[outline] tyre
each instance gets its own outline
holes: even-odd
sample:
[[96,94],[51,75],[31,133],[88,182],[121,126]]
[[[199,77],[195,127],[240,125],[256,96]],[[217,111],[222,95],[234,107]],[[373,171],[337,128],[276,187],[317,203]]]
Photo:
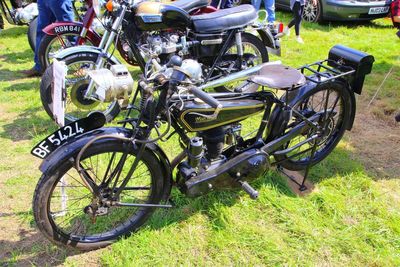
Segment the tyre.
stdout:
[[[65,125],[79,119],[85,117],[92,111],[102,111],[106,117],[107,122],[111,121],[119,114],[120,108],[117,101],[114,101],[110,103],[105,103],[84,98],[84,97],[89,81],[86,74],[90,70],[94,69],[98,54],[87,52],[83,52],[70,55],[63,59],[63,60],[68,68],[65,84],[66,91],[65,112]],[[42,105],[47,113],[52,119],[54,118],[52,104],[52,98],[53,66],[51,63],[44,73],[40,85],[40,93]],[[109,59],[105,66],[107,68],[114,64],[110,59]]]
[[304,8],[303,14],[302,16],[305,21],[312,22],[320,22],[322,19],[322,5],[320,0],[317,0],[317,3],[314,7],[312,0],[306,0],[306,2]]
[[4,22],[1,12],[0,15],[0,30],[4,29]]
[[27,35],[29,44],[32,50],[35,51],[36,43],[37,24],[37,17],[36,17],[29,23]]
[[[232,69],[232,60],[236,59],[238,53],[236,43],[235,41],[232,41],[228,48],[226,53],[221,57],[229,60],[222,59],[222,61],[219,65],[219,70],[214,77],[213,76],[210,80],[222,77],[241,70],[246,69],[250,67],[256,66],[269,61],[268,51],[263,42],[256,36],[252,34],[244,32],[242,34],[243,58],[243,62],[241,62],[241,66],[237,66]],[[223,87],[218,87],[214,89],[217,91],[222,92],[231,91],[240,83],[235,82]]]
[[[86,150],[81,158],[82,167],[86,170],[100,189],[100,193],[95,197],[84,185],[71,160],[66,160],[58,162],[42,175],[36,187],[33,200],[33,207],[34,217],[38,228],[49,240],[57,244],[84,250],[90,250],[107,246],[121,237],[129,235],[145,223],[156,208],[148,207],[124,207],[113,204],[109,201],[112,189],[117,190],[135,160],[137,152],[132,145],[118,140],[111,141],[107,140],[100,143],[95,143]],[[169,194],[170,184],[167,175],[163,173],[158,158],[149,150],[145,150],[133,175],[118,198],[112,202],[136,204],[157,204],[166,199]],[[125,151],[127,152],[127,158],[119,175],[120,179],[113,188],[117,175],[107,184],[107,179],[113,174],[118,163]],[[71,158],[76,158],[76,154],[70,154]]]
[[[41,42],[39,49],[39,59],[41,63],[42,69],[45,70],[50,64],[57,53],[66,48],[70,47],[75,46],[78,38],[80,34],[75,33],[71,33],[65,32],[67,33],[63,33],[56,35],[49,35],[45,34]],[[95,46],[90,40],[86,39],[83,45]]]
[[[345,85],[339,82],[331,82],[314,88],[301,95],[294,98],[289,105],[306,117],[310,117],[317,113],[322,113],[327,110],[326,117],[322,119],[318,122],[322,129],[321,137],[315,141],[310,141],[292,151],[286,155],[275,156],[276,161],[283,167],[290,170],[302,170],[306,168],[308,164],[314,165],[326,158],[335,147],[341,139],[349,122],[351,114],[351,96]],[[316,134],[316,130],[310,129],[289,142],[282,148],[284,149],[292,147],[297,144]],[[294,115],[284,132],[288,131],[302,120]],[[318,142],[314,157],[311,159],[311,150],[316,141]],[[325,102],[327,104],[325,109]]]

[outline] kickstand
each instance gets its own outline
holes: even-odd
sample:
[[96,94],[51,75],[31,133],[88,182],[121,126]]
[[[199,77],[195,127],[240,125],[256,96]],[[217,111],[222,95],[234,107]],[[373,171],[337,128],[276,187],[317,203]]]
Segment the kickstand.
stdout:
[[277,166],[278,171],[282,173],[283,174],[294,183],[299,186],[299,191],[302,192],[306,191],[308,189],[305,185],[305,182],[308,177],[310,168],[311,168],[311,163],[315,155],[316,150],[317,146],[317,140],[313,141],[315,142],[312,148],[309,163],[306,168],[301,183],[295,180],[295,178],[291,175],[284,171],[283,167],[280,165]]

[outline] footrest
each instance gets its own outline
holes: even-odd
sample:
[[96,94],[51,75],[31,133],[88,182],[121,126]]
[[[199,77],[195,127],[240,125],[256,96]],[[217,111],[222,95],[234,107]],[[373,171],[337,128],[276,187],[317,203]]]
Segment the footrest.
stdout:
[[249,194],[250,198],[253,199],[257,199],[259,194],[257,190],[256,190],[247,183],[248,182],[243,181],[239,181],[239,183],[240,183],[243,190],[248,194]]

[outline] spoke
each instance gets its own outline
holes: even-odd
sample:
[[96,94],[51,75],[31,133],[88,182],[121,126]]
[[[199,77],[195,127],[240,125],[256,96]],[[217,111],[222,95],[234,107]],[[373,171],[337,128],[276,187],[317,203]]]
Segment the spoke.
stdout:
[[80,181],[79,181],[76,179],[71,175],[67,172],[64,174],[67,174],[69,176],[79,184],[83,186],[83,187],[87,187]]

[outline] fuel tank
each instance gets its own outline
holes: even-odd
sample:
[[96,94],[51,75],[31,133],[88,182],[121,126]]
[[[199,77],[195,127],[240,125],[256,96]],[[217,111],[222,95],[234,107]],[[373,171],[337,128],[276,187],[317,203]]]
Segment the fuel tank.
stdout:
[[216,110],[203,102],[195,100],[186,101],[183,109],[177,114],[178,121],[186,130],[193,132],[202,131],[229,124],[243,120],[255,114],[265,110],[265,103],[259,100],[249,99],[239,99],[235,100],[219,100],[223,107],[216,118],[209,118],[199,115],[212,115]]
[[135,22],[138,28],[143,31],[157,31],[169,29],[183,29],[190,25],[191,21],[190,16],[186,11],[178,7],[171,5],[166,4],[159,2],[150,2],[146,1],[138,4],[134,9],[134,15]]

